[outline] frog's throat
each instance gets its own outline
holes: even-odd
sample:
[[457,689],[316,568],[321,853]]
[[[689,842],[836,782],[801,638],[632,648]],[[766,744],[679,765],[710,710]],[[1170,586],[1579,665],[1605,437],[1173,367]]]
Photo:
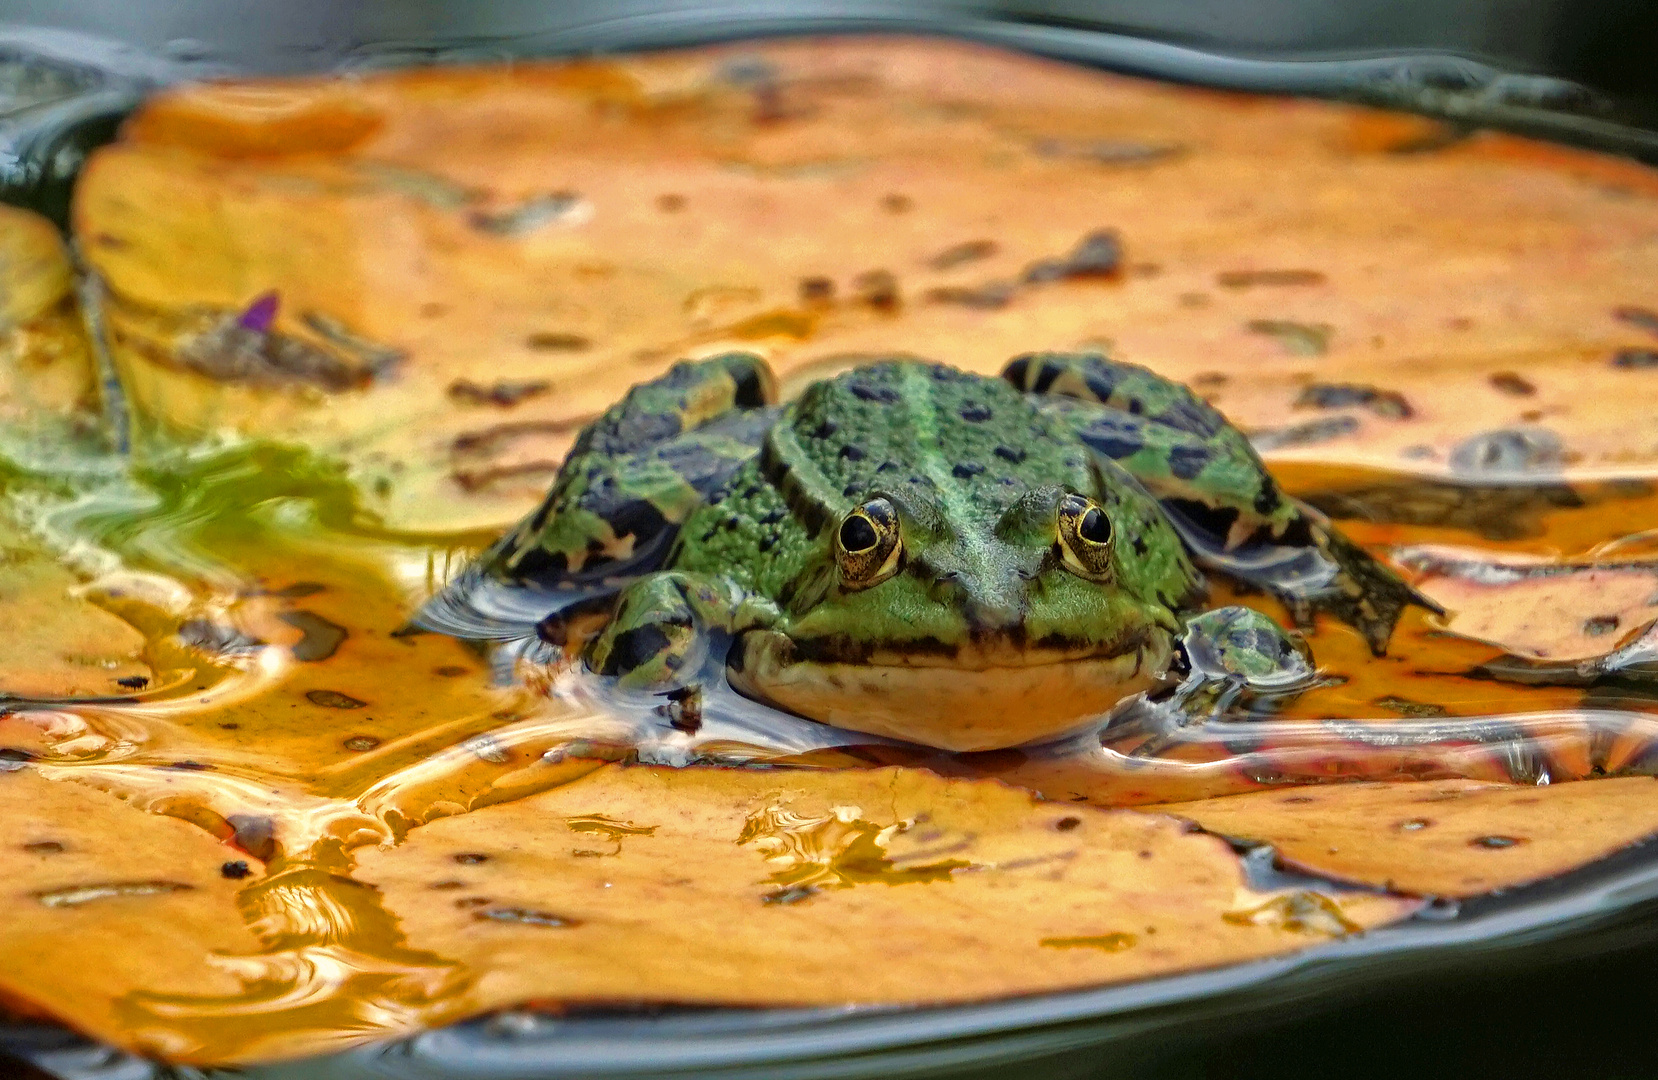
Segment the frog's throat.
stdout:
[[1125,698],[1165,683],[1174,643],[1165,632],[1152,632],[1113,656],[1080,656],[1031,652],[1021,662],[996,665],[951,664],[935,656],[917,657],[914,662],[871,664],[799,659],[790,640],[780,633],[763,631],[744,634],[730,671],[731,684],[747,696],[772,702],[796,714],[836,726],[959,752],[985,751],[1053,740],[1097,722]]

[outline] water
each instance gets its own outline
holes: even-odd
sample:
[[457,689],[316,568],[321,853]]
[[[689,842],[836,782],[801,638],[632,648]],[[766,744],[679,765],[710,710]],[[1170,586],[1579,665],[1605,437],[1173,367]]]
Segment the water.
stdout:
[[[103,430],[36,432],[15,450],[4,493],[23,541],[74,569],[81,598],[139,632],[143,675],[111,667],[104,687],[19,695],[3,726],[17,763],[36,775],[80,784],[219,839],[263,870],[235,895],[252,948],[218,951],[212,964],[242,989],[226,994],[137,992],[121,1000],[122,1022],[156,1049],[219,1058],[276,1051],[269,1033],[286,1023],[307,1051],[411,1033],[437,1020],[477,974],[412,943],[376,888],[354,877],[359,853],[397,844],[428,824],[562,788],[610,761],[854,769],[908,763],[950,775],[1003,778],[1053,799],[1120,807],[1192,800],[1321,779],[1470,778],[1537,785],[1650,772],[1653,646],[1636,593],[1619,613],[1593,611],[1562,653],[1557,634],[1518,658],[1476,632],[1415,611],[1397,632],[1384,669],[1355,633],[1321,624],[1310,642],[1330,678],[1282,708],[1193,725],[1141,705],[1062,745],[956,758],[790,718],[716,688],[693,723],[656,700],[624,700],[531,642],[471,647],[437,635],[404,633],[411,613],[489,540],[491,530],[400,528],[365,510],[361,480],[319,455],[261,445],[191,446],[126,423],[120,385],[107,385]],[[711,1067],[816,1075],[813,1055],[888,1052],[870,1067],[890,1070],[1033,1056],[1204,1016],[1217,995],[1255,986],[1286,998],[1340,963],[1377,973],[1463,946],[1514,950],[1513,937],[1592,924],[1648,897],[1651,866],[1634,857],[1540,893],[1324,945],[1314,954],[1099,991],[897,1016],[872,1011],[554,1020],[523,1012],[419,1037],[400,1060],[405,1070],[630,1070]],[[1289,490],[1342,519],[1354,537],[1447,584],[1472,612],[1479,588],[1559,577],[1558,556],[1584,556],[1622,583],[1647,575],[1649,544],[1628,529],[1655,509],[1647,471],[1600,465],[1560,476],[1561,448],[1524,434],[1483,437],[1413,471],[1320,462],[1318,446],[1274,465]],[[842,886],[946,881],[965,864],[938,845],[901,864],[889,852],[922,833],[839,810],[809,818],[781,810],[752,818],[740,841],[790,862],[768,880],[772,906],[792,906]],[[1514,109],[1514,96],[1490,91],[1480,114],[1461,90],[1501,82],[1485,74],[1450,89],[1410,64],[1376,61],[1340,70],[1387,72],[1389,99],[1484,118]],[[1298,886],[1232,920],[1343,939],[1354,924],[1317,889]],[[39,895],[51,909],[188,891],[164,878],[128,877]],[[555,932],[573,923],[558,912],[483,898],[473,918]],[[653,827],[594,814],[571,827],[602,858]],[[1056,952],[1135,952],[1144,940],[1120,931],[1050,937]],[[489,215],[484,232],[556,226],[569,200]],[[88,96],[83,83],[23,80],[19,111]],[[1194,58],[1148,46],[1094,42],[1178,75]],[[134,1063],[94,1064],[58,1048],[36,1058],[69,1074],[111,1074]],[[388,355],[347,327],[321,336],[357,357]],[[441,204],[456,193],[399,173],[394,185]],[[1550,113],[1533,125],[1595,135],[1594,123]],[[375,1049],[334,1060],[341,1076],[378,1065]],[[1302,334],[1287,344],[1292,356],[1328,347]],[[1635,148],[1646,135],[1621,128],[1613,145]],[[1279,87],[1299,88],[1283,69],[1259,70]],[[58,132],[87,131],[55,117]]]

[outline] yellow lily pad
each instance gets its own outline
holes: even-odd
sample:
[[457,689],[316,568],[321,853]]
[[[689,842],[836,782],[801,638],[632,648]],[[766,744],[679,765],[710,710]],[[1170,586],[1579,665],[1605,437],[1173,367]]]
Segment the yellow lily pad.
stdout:
[[136,1026],[127,1002],[136,991],[232,995],[243,986],[232,968],[215,961],[222,954],[257,951],[259,940],[236,911],[236,896],[246,879],[263,873],[260,862],[184,822],[135,810],[110,796],[75,783],[48,781],[27,768],[0,774],[0,813],[11,826],[0,853],[5,896],[0,905],[0,931],[7,943],[7,960],[0,973],[0,995],[52,1015],[110,1043],[164,1055],[179,1049],[166,1033]]
[[1586,865],[1658,833],[1658,789],[1650,777],[1626,777],[1589,782],[1529,787],[1462,781],[1360,783],[1264,792],[1159,806],[1155,809],[1190,819],[1217,834],[1273,844],[1284,863],[1325,877],[1422,895],[1467,897],[1537,881]]
[[[609,767],[537,796],[428,824],[397,847],[362,852],[358,875],[378,888],[413,945],[462,961],[477,978],[465,995],[467,1012],[520,1001],[596,1002],[626,1000],[755,1005],[944,1003],[1142,978],[1290,951],[1400,918],[1418,906],[1411,898],[1333,891],[1298,904],[1330,905],[1340,919],[1296,925],[1252,913],[1278,898],[1251,891],[1230,848],[1162,816],[1033,802],[1030,794],[989,781],[947,781],[918,770],[819,772]],[[600,839],[590,825],[601,818],[612,832]]]

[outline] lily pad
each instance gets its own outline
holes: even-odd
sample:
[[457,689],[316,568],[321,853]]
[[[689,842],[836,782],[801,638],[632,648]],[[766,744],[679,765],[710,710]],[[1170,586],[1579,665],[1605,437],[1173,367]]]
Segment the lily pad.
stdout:
[[1467,897],[1525,884],[1566,872],[1658,834],[1658,790],[1651,777],[1632,777],[1581,783],[1528,787],[1461,781],[1351,784],[1268,792],[1160,806],[1159,810],[1185,817],[1220,835],[1272,844],[1286,865],[1340,880],[1421,895]]

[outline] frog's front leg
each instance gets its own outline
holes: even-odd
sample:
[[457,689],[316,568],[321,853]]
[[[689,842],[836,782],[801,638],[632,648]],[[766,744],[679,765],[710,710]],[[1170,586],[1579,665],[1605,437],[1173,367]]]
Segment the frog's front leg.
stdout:
[[1292,695],[1312,686],[1318,677],[1306,642],[1298,635],[1289,633],[1263,613],[1247,607],[1231,606],[1201,613],[1188,621],[1181,643],[1188,667],[1188,676],[1177,689],[1171,704],[1188,716],[1216,716],[1245,698],[1262,699]]
[[666,692],[696,686],[705,671],[711,637],[715,631],[728,635],[773,623],[778,615],[771,602],[753,596],[725,577],[668,570],[643,577],[621,591],[609,624],[586,648],[584,658],[588,668],[601,675],[615,678],[624,690]]

